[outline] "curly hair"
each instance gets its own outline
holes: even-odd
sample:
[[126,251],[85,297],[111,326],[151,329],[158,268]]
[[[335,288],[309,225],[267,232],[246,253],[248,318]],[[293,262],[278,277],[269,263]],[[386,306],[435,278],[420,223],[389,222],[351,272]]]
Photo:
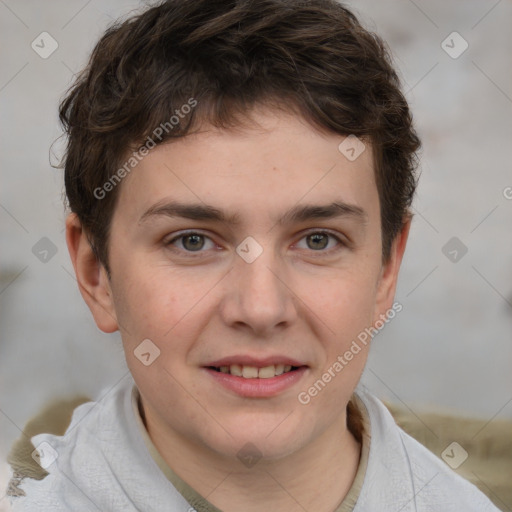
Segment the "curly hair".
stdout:
[[[76,213],[98,258],[109,272],[108,247],[109,229],[120,187],[113,186],[128,170],[119,168],[129,155],[149,139],[155,145],[185,136],[205,122],[222,129],[243,124],[251,108],[263,104],[298,114],[314,128],[343,135],[353,134],[372,144],[374,168],[380,203],[383,261],[388,260],[392,242],[410,214],[410,207],[417,184],[417,152],[421,143],[413,127],[411,114],[386,45],[378,36],[365,29],[350,10],[335,0],[166,0],[108,28],[95,47],[88,63],[60,104],[60,119],[67,134],[67,149],[63,159],[67,200],[71,211]],[[185,104],[197,107],[185,109]]]

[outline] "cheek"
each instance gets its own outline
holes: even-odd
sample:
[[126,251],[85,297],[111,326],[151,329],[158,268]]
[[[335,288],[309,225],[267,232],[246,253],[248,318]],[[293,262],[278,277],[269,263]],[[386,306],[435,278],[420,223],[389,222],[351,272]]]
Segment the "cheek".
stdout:
[[323,352],[317,361],[318,365],[314,369],[310,380],[303,388],[299,400],[306,399],[323,414],[326,421],[333,421],[336,416],[344,408],[360,378],[367,360],[371,338],[366,330],[371,326],[375,307],[375,286],[372,273],[369,271],[356,274],[346,275],[321,288],[311,288],[309,300],[324,327],[318,337],[323,346]]
[[348,338],[355,336],[363,329],[371,325],[374,314],[376,298],[375,276],[371,268],[357,272],[340,271],[337,278],[323,279],[319,277],[303,282],[299,296],[304,297],[305,304],[315,313],[318,318],[328,329],[327,330],[338,343],[346,342]]
[[125,323],[127,330],[138,332],[145,329],[160,336],[172,329],[176,324],[196,307],[204,294],[204,281],[183,274],[163,265],[157,266],[138,265],[134,264],[127,267],[119,276],[115,295],[116,311]]
[[183,380],[186,376],[189,353],[199,337],[210,317],[215,285],[219,280],[219,276],[211,272],[199,275],[170,268],[164,265],[140,266],[132,265],[119,278],[115,296],[116,312],[119,321],[127,363],[131,370],[139,375],[144,370],[134,355],[143,340],[148,339],[158,347],[159,355],[151,372],[149,378],[166,369]]

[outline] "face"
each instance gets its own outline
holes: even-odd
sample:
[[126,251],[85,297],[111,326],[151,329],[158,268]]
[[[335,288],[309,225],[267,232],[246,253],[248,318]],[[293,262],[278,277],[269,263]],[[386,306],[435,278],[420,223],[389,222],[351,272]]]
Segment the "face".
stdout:
[[[201,132],[153,149],[123,181],[112,221],[109,254],[111,273],[106,305],[122,335],[127,363],[139,388],[148,424],[225,457],[234,457],[247,442],[252,442],[267,458],[278,458],[296,452],[345,420],[345,407],[362,373],[369,348],[365,346],[338,371],[332,369],[356,338],[391,307],[401,251],[394,248],[389,265],[382,266],[379,201],[370,146],[354,161],[350,161],[337,149],[344,136],[320,133],[296,116],[262,110],[253,112],[254,127],[236,131],[218,130],[205,125]],[[307,391],[331,368],[331,379],[313,393]],[[108,330],[97,309],[91,306],[99,326]]]

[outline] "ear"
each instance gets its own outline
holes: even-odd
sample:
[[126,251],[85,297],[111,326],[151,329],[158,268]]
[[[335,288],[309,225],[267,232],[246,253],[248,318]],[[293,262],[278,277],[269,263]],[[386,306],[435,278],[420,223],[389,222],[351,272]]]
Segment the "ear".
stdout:
[[66,239],[68,248],[73,265],[80,292],[92,313],[95,321],[100,330],[109,333],[118,331],[118,326],[110,283],[105,269],[94,253],[84,230],[76,214],[72,213],[66,218]]
[[376,309],[374,321],[378,319],[380,314],[382,314],[389,310],[392,306],[395,295],[398,275],[402,260],[404,254],[412,220],[412,216],[408,216],[407,220],[404,223],[402,228],[393,241],[388,261],[383,265],[377,288]]

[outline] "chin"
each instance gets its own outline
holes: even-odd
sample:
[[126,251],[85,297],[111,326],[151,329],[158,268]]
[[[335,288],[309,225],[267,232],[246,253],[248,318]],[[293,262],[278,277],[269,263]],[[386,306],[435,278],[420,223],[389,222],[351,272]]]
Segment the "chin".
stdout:
[[236,421],[223,423],[223,427],[227,430],[220,429],[219,436],[203,438],[212,450],[223,456],[240,458],[246,456],[262,457],[266,460],[277,460],[287,456],[301,449],[308,441],[312,434],[306,432],[304,422],[291,420],[291,414],[283,423],[283,418],[286,418],[286,413],[256,420],[254,417]]

